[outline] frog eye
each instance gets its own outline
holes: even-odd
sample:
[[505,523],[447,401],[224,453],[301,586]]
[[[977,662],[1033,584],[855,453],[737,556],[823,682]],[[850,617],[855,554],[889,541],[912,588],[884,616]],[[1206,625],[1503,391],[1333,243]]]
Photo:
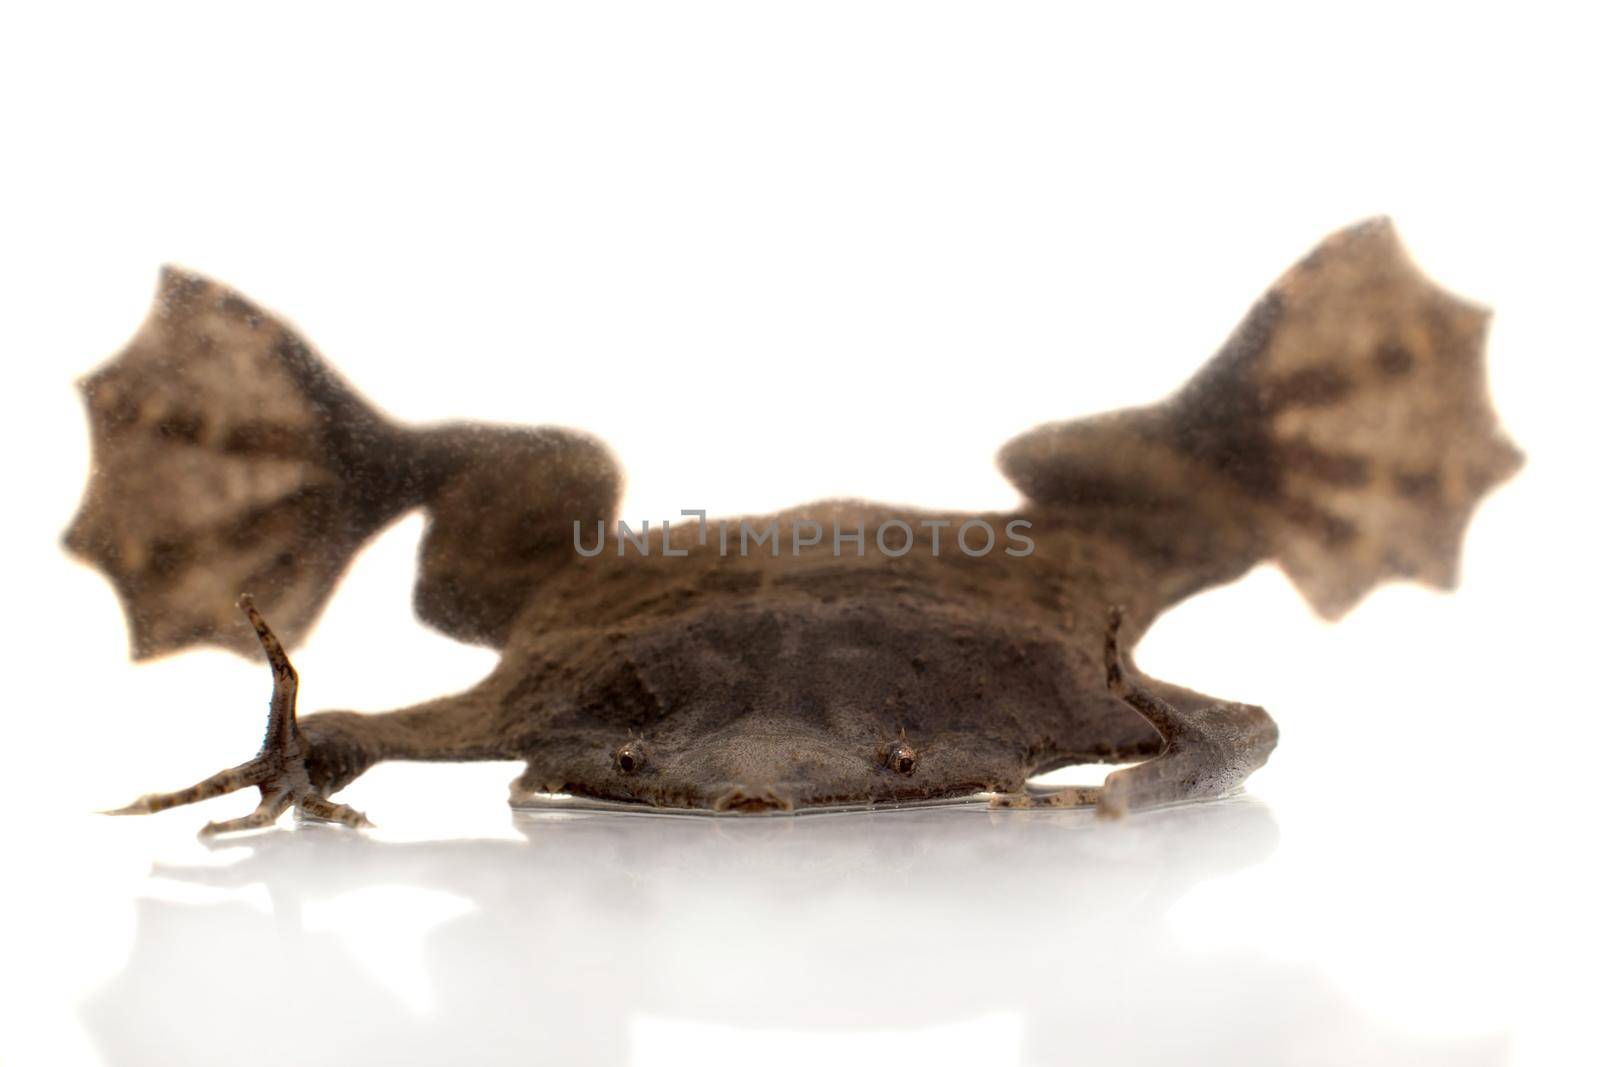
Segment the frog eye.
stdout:
[[897,773],[909,775],[915,768],[917,760],[917,753],[906,741],[902,740],[896,742],[889,747],[886,754],[884,763],[887,768]]
[[636,740],[631,740],[619,748],[614,755],[614,761],[618,770],[625,774],[632,774],[642,770],[647,761],[646,753],[643,744]]

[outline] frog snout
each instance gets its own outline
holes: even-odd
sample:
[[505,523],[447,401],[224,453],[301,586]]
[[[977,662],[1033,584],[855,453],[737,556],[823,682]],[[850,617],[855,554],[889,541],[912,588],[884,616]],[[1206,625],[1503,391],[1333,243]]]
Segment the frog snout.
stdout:
[[737,785],[718,796],[712,806],[717,812],[739,814],[761,814],[792,811],[794,806],[792,799],[775,789]]

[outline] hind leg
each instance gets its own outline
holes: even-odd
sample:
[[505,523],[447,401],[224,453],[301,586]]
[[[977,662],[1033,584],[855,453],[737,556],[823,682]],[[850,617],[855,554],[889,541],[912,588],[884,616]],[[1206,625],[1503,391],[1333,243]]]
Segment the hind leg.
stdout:
[[1182,710],[1128,676],[1123,667],[1118,640],[1121,614],[1113,609],[1106,636],[1105,659],[1108,688],[1155,727],[1165,742],[1160,754],[1148,761],[1109,774],[1097,800],[1100,814],[1115,817],[1128,811],[1224,796],[1238,789],[1250,774],[1264,764],[1277,743],[1278,728],[1264,709],[1253,705],[1222,701]]

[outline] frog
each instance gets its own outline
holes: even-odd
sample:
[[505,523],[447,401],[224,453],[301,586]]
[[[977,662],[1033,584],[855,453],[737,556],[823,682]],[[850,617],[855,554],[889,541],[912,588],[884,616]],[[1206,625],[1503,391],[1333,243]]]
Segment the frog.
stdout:
[[[91,434],[91,470],[80,507],[63,537],[67,551],[106,574],[125,611],[135,661],[207,644],[267,658],[273,681],[264,741],[255,757],[177,791],[143,795],[114,814],[152,814],[254,786],[261,798],[250,814],[204,825],[205,836],[266,828],[288,812],[358,828],[372,823],[334,796],[380,761],[519,760],[509,799],[518,808],[562,799],[634,812],[753,816],[969,803],[1016,809],[1087,807],[1109,817],[1233,795],[1275,750],[1279,729],[1263,707],[1206,695],[1141,672],[1133,653],[1154,622],[1175,605],[1274,561],[1322,618],[1339,619],[1379,584],[1406,579],[1445,591],[1457,586],[1464,533],[1475,510],[1525,462],[1501,425],[1487,387],[1488,309],[1438,286],[1412,259],[1391,219],[1378,216],[1331,233],[1272,283],[1217,352],[1186,382],[1157,402],[1031,428],[1000,447],[997,465],[1020,495],[1012,510],[964,513],[833,498],[766,515],[713,518],[701,508],[653,524],[622,519],[622,465],[604,442],[576,429],[461,422],[405,426],[362,397],[286,322],[224,285],[182,268],[164,267],[150,314],[123,350],[80,382]],[[412,605],[421,621],[452,637],[498,650],[497,666],[468,690],[392,711],[300,711],[289,649],[306,637],[352,556],[382,528],[418,508],[425,513]],[[1037,780],[1060,767],[1121,764],[1098,785],[1047,787]]]

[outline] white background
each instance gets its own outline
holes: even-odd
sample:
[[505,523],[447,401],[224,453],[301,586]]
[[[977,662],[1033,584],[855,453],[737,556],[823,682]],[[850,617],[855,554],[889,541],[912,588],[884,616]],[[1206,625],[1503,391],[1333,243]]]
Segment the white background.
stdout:
[[[0,335],[5,471],[0,1063],[857,1062],[1573,1063],[1592,1052],[1594,897],[1593,491],[1597,246],[1594,34],[1575,6],[898,4],[705,4],[9,7],[0,28]],[[203,650],[134,668],[111,587],[56,548],[87,472],[87,437],[72,381],[118,349],[141,321],[163,261],[209,273],[285,315],[373,400],[407,421],[462,417],[583,427],[608,439],[628,469],[627,517],[762,510],[838,493],[952,508],[1009,507],[1016,497],[991,466],[998,445],[1035,423],[1158,398],[1200,365],[1267,282],[1328,231],[1373,213],[1390,213],[1421,266],[1447,287],[1495,308],[1489,368],[1502,417],[1530,464],[1483,507],[1469,534],[1459,594],[1385,586],[1335,628],[1319,623],[1271,567],[1180,607],[1156,626],[1140,652],[1153,674],[1271,708],[1285,739],[1245,799],[1102,826],[1080,815],[946,812],[735,823],[615,817],[513,819],[502,798],[516,766],[380,766],[343,794],[381,825],[368,835],[294,826],[209,850],[192,839],[199,823],[248,810],[244,795],[137,821],[87,814],[243,760],[258,743],[268,679],[260,663]],[[410,618],[414,515],[361,555],[297,660],[305,706],[383,709],[469,686],[493,661]]]

